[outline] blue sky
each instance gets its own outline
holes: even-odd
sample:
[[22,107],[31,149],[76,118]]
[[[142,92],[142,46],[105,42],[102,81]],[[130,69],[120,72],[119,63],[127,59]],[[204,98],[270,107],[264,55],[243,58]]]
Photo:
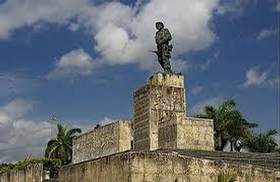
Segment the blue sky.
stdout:
[[132,92],[152,74],[160,70],[155,56],[148,51],[155,49],[153,37],[155,32],[154,22],[159,20],[164,22],[173,35],[174,52],[171,60],[175,71],[181,72],[185,75],[188,115],[195,115],[207,104],[217,105],[225,99],[233,98],[237,101],[238,107],[249,120],[259,124],[257,131],[265,131],[271,128],[277,128],[279,105],[278,107],[277,87],[279,83],[279,65],[277,61],[278,44],[277,39],[277,16],[280,10],[280,4],[275,0],[238,0],[234,1],[218,0],[199,0],[194,2],[190,0],[150,0],[126,1],[84,0],[79,1],[71,0],[0,0],[0,157],[0,161],[11,161],[31,155],[36,156],[42,155],[44,144],[53,134],[54,121],[50,121],[50,116],[55,114],[61,122],[84,128],[91,126],[98,122],[106,122],[116,119],[132,119]]

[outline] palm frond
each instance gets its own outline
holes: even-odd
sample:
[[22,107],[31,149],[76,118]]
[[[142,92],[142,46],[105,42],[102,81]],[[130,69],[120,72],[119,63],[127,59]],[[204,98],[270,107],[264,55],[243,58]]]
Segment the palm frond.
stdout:
[[76,134],[79,133],[81,133],[83,131],[79,128],[75,128],[68,130],[67,135],[67,136],[71,137]]

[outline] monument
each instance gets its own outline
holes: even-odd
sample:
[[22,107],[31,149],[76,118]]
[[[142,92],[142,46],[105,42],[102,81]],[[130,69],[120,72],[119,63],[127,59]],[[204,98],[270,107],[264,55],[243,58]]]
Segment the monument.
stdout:
[[[98,124],[89,131],[78,136],[73,140],[72,157],[72,164],[63,166],[59,169],[58,182],[144,182],[216,182],[220,176],[236,176],[236,182],[280,182],[280,154],[266,154],[214,151],[214,127],[213,120],[190,117],[187,114],[187,102],[184,75],[174,72],[171,67],[170,62],[172,47],[169,42],[172,38],[170,32],[164,26],[162,22],[157,22],[155,26],[158,30],[156,34],[157,54],[158,60],[164,71],[151,75],[133,94],[133,118],[129,120],[119,120],[103,125]],[[44,165],[32,164],[22,168],[17,168],[6,173],[0,174],[0,182],[15,182],[48,181],[43,179]]]
[[100,157],[128,150],[146,150],[169,149],[185,149],[206,150],[210,151],[214,150],[214,136],[213,121],[209,119],[203,119],[199,118],[187,117],[187,111],[186,107],[187,103],[186,99],[184,81],[184,76],[180,73],[176,73],[171,69],[170,60],[172,47],[169,43],[172,39],[171,34],[168,29],[164,28],[163,22],[157,22],[156,25],[157,30],[155,40],[157,47],[158,62],[162,67],[164,72],[155,73],[139,88],[133,94],[133,102],[134,112],[132,121],[120,121],[96,128],[77,137],[73,142],[73,162],[76,163],[88,160],[94,158]]
[[156,22],[156,26],[157,30],[155,38],[157,46],[157,52],[158,60],[164,71],[163,73],[157,73],[150,77],[148,81],[141,87],[134,92],[134,118],[133,122],[134,130],[134,135],[133,148],[137,150],[175,149],[189,149],[214,150],[214,138],[213,121],[208,119],[194,118],[186,117],[186,105],[184,81],[184,76],[179,73],[175,73],[171,68],[170,61],[171,53],[173,46],[168,44],[172,39],[171,34],[168,29],[164,28],[164,24],[161,22]]
[[[96,127],[74,139],[73,144],[73,164],[61,168],[59,174],[59,182],[78,181],[93,181],[108,182],[112,181],[121,182],[140,182],[144,181],[167,182],[199,181],[204,182],[217,181],[217,176],[225,171],[233,171],[237,174],[239,182],[248,181],[260,182],[269,181],[275,181],[279,177],[276,168],[280,167],[279,163],[276,162],[280,157],[276,156],[265,155],[259,156],[250,154],[217,152],[214,151],[214,127],[213,120],[190,117],[187,114],[187,104],[185,82],[183,74],[174,72],[171,67],[170,63],[171,53],[173,46],[169,43],[172,39],[171,33],[165,28],[163,22],[157,22],[156,25],[157,30],[155,40],[157,47],[157,51],[152,51],[157,54],[159,63],[163,69],[163,72],[156,73],[149,77],[146,82],[134,91],[133,96],[133,118],[130,120],[121,120],[102,126]],[[262,168],[269,164],[271,168]]]

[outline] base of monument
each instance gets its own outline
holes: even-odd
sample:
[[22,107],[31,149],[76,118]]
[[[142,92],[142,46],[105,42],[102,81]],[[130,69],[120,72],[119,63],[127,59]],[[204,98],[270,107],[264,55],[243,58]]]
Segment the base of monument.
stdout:
[[277,171],[280,167],[278,162],[279,156],[266,154],[246,153],[236,153],[211,151],[173,150],[157,150],[155,151],[129,151],[115,154],[75,164],[62,167],[59,172],[59,182],[73,182],[94,181],[107,182],[111,181],[118,182],[140,182],[145,181],[162,182],[187,181],[195,182],[200,181],[206,182],[211,181],[217,181],[218,175],[219,175],[226,171],[231,171],[238,176],[238,182],[248,181],[263,182],[277,181]]

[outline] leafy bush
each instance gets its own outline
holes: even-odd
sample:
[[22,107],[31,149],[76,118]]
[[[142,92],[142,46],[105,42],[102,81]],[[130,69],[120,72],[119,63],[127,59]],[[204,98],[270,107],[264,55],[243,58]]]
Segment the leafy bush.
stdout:
[[58,169],[61,165],[61,161],[59,159],[41,158],[26,158],[24,159],[19,161],[15,163],[11,163],[5,164],[7,163],[0,164],[0,174],[3,173],[7,172],[11,170],[21,169],[22,168],[32,164],[43,164],[43,169],[46,170],[50,171],[50,175],[52,179],[53,176],[54,178],[57,177],[57,173]]

